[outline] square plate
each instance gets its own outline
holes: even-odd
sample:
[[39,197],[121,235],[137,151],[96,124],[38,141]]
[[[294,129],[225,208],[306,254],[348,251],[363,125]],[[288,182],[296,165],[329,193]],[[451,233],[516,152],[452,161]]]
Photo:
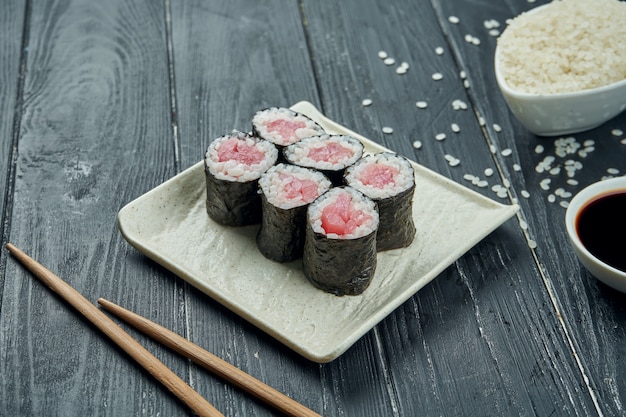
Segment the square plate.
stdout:
[[[343,353],[368,331],[478,242],[517,212],[518,206],[500,204],[415,163],[416,189],[413,211],[417,234],[412,246],[379,253],[376,273],[368,289],[362,295],[338,297],[314,288],[303,275],[300,260],[284,264],[269,261],[257,250],[255,238],[259,226],[231,228],[218,225],[208,218],[205,208],[205,182],[203,160],[123,207],[118,214],[118,225],[125,239],[137,249],[228,308],[308,359],[321,363],[332,361]],[[362,141],[368,153],[388,150],[324,117],[310,102],[299,102],[291,108],[311,117],[330,133],[350,135]]]

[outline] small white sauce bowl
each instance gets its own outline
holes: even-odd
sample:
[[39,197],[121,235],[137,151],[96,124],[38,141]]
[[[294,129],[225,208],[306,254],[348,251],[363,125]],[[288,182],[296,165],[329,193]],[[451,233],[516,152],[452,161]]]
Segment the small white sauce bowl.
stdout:
[[[554,94],[536,94],[517,91],[508,85],[501,70],[499,62],[499,46],[495,48],[494,65],[496,80],[507,104],[514,116],[529,130],[533,133],[540,136],[556,136],[576,133],[592,129],[615,117],[626,109],[626,79],[605,86],[573,92]],[[527,14],[535,13],[550,4],[529,10]]]
[[608,194],[613,191],[622,191],[626,190],[626,176],[622,176],[601,181],[592,184],[577,193],[571,201],[567,209],[565,217],[566,230],[571,244],[578,258],[584,267],[594,276],[599,280],[611,287],[622,292],[626,293],[626,272],[608,265],[596,257],[586,249],[580,239],[576,229],[576,220],[581,210],[590,202],[601,196]]

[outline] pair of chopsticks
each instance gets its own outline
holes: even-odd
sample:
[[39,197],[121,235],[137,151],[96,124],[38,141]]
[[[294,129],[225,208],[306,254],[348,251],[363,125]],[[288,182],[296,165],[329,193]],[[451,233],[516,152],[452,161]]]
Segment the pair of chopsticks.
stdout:
[[[224,415],[128,334],[109,317],[72,287],[56,275],[9,242],[6,247],[23,265],[41,281],[71,305],[151,374],[194,412],[198,416],[216,417]],[[100,297],[97,301],[103,308],[154,339],[184,356],[269,405],[289,416],[308,417],[322,417],[292,399],[173,332],[145,318]]]

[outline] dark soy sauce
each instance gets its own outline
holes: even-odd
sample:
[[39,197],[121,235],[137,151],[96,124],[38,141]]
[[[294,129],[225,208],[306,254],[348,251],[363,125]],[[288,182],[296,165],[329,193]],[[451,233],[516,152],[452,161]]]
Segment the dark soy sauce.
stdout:
[[582,207],[576,218],[576,229],[581,242],[589,252],[604,262],[622,271],[626,271],[626,189],[607,193],[592,200]]

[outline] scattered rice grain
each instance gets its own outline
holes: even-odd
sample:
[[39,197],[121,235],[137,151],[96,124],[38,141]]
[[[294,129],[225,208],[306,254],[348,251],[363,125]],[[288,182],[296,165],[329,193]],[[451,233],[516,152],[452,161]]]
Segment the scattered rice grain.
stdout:
[[366,107],[371,105],[372,104],[372,100],[370,99],[364,99],[362,102],[362,106]]
[[499,124],[495,123],[492,126],[495,132],[501,132],[502,130],[501,126]]
[[458,166],[460,163],[460,159],[457,158],[449,154],[446,154],[444,157],[448,162],[449,165],[453,167]]
[[480,39],[470,34],[466,34],[464,38],[467,43],[470,43],[474,45],[480,45],[481,42]]
[[455,133],[456,133],[460,132],[460,128],[458,124],[454,123],[452,123],[451,126],[451,130]]
[[548,190],[550,189],[551,179],[547,178],[540,181],[540,184],[539,184],[542,189],[547,191]]
[[492,176],[494,172],[495,171],[491,168],[488,168],[484,170],[484,175],[488,177]]
[[438,55],[443,55],[444,53],[444,48],[442,47],[436,47],[435,49],[435,53]]
[[458,17],[456,16],[449,16],[448,19],[449,22],[453,24],[458,24],[460,21]]
[[393,133],[393,128],[385,126],[386,127],[382,127],[382,132],[386,134],[390,134]]
[[384,59],[388,58],[388,54],[384,51],[382,50],[378,52],[378,56],[380,59]]
[[445,139],[446,138],[446,134],[444,133],[438,133],[435,137],[436,140],[441,141]]
[[442,74],[438,72],[433,74],[432,75],[432,79],[436,81],[443,79],[443,74]]
[[485,20],[483,23],[484,28],[487,29],[492,29],[500,27],[500,22],[494,19],[488,19],[490,20]]
[[512,150],[509,148],[502,150],[501,155],[504,156],[510,156],[512,154]]
[[417,101],[416,103],[416,107],[421,109],[425,109],[427,106],[427,102],[425,101]]
[[625,133],[620,129],[613,129],[612,131],[611,129],[611,134],[614,136],[618,137],[623,135]]
[[526,190],[522,190],[521,193],[522,197],[526,198],[527,200],[530,196],[530,193]]
[[452,103],[452,108],[455,110],[466,110],[468,107],[467,103],[459,99],[455,99]]
[[422,142],[418,140],[417,140],[412,143],[414,144],[412,144],[415,149],[420,149],[422,146]]
[[395,64],[395,59],[391,57],[387,57],[389,58],[385,58],[383,62],[384,62],[385,65],[390,66],[394,64]]

